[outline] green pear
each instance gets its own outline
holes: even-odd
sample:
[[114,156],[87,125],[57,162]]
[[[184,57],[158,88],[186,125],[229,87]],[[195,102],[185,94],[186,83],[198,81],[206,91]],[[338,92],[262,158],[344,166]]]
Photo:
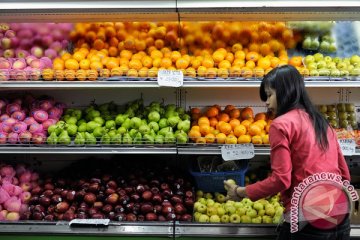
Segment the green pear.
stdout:
[[150,133],[150,129],[151,130],[149,126],[147,125],[141,125],[139,128],[139,132],[144,135],[145,134],[146,134]]
[[165,128],[169,126],[166,118],[163,118],[159,120],[159,127],[160,129]]
[[93,134],[96,139],[97,137],[97,139],[102,137],[105,133],[105,132],[104,128],[99,126],[100,127],[96,127],[93,131]]
[[164,128],[163,128],[158,131],[158,135],[163,135],[165,138],[166,133],[171,132],[172,134],[172,128],[170,127],[166,127]]
[[177,129],[179,130],[183,130],[184,132],[188,132],[190,130],[191,124],[190,120],[182,120],[184,121],[179,121],[179,123],[177,125]]
[[67,131],[63,131],[59,136],[57,140],[59,144],[63,144],[67,145],[71,143],[71,138],[69,136]]
[[151,128],[149,129],[153,129],[156,133],[159,129],[159,124],[156,122],[151,122],[147,125]]
[[78,125],[72,124],[67,124],[66,127],[67,133],[68,131],[69,136],[75,136],[77,132],[78,127],[76,126]]
[[129,133],[125,133],[122,139],[122,143],[125,144],[132,144],[132,138]]
[[183,114],[181,118],[183,120],[189,120],[190,121],[191,120],[191,116],[188,114]]
[[68,124],[76,125],[78,119],[76,117],[72,116],[69,117],[64,121]]
[[74,144],[78,145],[82,145],[85,144],[85,139],[81,133],[77,133],[75,138],[74,140]]
[[131,117],[132,127],[136,129],[137,129],[141,126],[142,122],[142,121],[141,119],[137,117],[133,117],[132,119]]
[[175,116],[168,118],[168,125],[174,128],[181,120],[179,116]]
[[82,111],[79,109],[74,109],[74,110],[71,115],[75,117],[76,117],[77,120],[80,120],[82,117]]
[[117,134],[113,136],[110,138],[110,143],[113,144],[121,144],[122,140],[122,136],[121,134]]
[[116,126],[116,122],[113,120],[108,120],[107,122],[106,120],[105,127],[107,129],[114,129]]
[[47,133],[51,135],[54,131],[55,133],[57,126],[58,125],[53,124],[55,125],[51,125],[49,126],[47,131],[49,132]]
[[87,130],[87,124],[88,123],[84,122],[83,123],[79,125],[77,131],[80,132],[86,132]]
[[149,113],[148,116],[148,120],[151,122],[158,122],[160,120],[160,116],[159,112],[155,111],[153,111]]
[[52,132],[48,138],[47,139],[47,144],[53,145],[57,144],[57,136],[55,132]]
[[167,143],[175,143],[176,141],[176,140],[175,136],[173,132],[167,132],[164,137],[164,141]]
[[126,133],[127,131],[128,130],[124,127],[120,127],[117,129],[117,133],[122,134]]
[[100,138],[100,143],[104,145],[106,145],[110,144],[110,138],[109,134],[105,133],[107,134],[102,135],[101,140]]
[[128,118],[122,123],[121,127],[123,127],[128,130],[131,128],[132,128],[133,125],[131,120]]
[[102,117],[98,116],[94,118],[93,117],[93,121],[99,124],[100,124],[101,127],[105,122],[105,121]]
[[149,134],[144,134],[143,136],[143,140],[145,144],[153,144],[154,142],[154,137]]
[[87,132],[92,133],[96,127],[100,127],[101,125],[98,123],[94,121],[89,121],[87,124]]
[[77,121],[77,126],[79,126],[84,123],[86,123],[86,120],[85,119],[81,119]]
[[164,136],[162,135],[156,135],[155,140],[154,138],[154,143],[157,144],[163,144],[164,142]]
[[138,132],[133,139],[133,143],[136,144],[142,144],[142,134],[139,132]]
[[85,132],[85,143],[87,144],[94,145],[98,142],[97,141],[93,134],[88,132]]
[[128,117],[127,115],[122,114],[118,114],[115,119],[116,125],[120,126]]

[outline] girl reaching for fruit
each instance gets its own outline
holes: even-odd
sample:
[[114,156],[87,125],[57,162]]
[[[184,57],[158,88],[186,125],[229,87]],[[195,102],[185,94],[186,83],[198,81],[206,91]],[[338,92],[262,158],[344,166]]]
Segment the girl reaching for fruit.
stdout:
[[[350,210],[349,199],[340,184],[336,185],[333,180],[323,181],[325,177],[313,182],[309,179],[318,179],[315,177],[326,173],[332,176],[338,176],[339,183],[350,181],[350,176],[348,168],[339,146],[335,133],[326,120],[312,103],[306,91],[304,81],[297,69],[289,65],[285,65],[272,70],[264,77],[260,87],[260,99],[266,102],[268,109],[276,115],[272,123],[269,132],[271,150],[270,154],[272,174],[264,180],[244,187],[230,184],[225,181],[224,183],[227,188],[227,199],[234,200],[245,197],[255,200],[274,195],[281,191],[281,199],[285,207],[284,220],[277,239],[283,240],[296,239],[309,239],[313,240],[328,239],[350,239],[350,226],[348,214]],[[345,196],[346,200],[341,197]]]

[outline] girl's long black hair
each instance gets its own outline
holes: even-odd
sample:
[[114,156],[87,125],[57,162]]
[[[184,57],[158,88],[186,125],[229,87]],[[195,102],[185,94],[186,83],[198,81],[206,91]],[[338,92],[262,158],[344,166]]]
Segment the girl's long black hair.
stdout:
[[264,88],[269,88],[274,89],[276,93],[277,107],[276,117],[284,114],[293,109],[300,108],[306,111],[312,121],[316,136],[316,140],[322,150],[325,151],[328,147],[327,131],[330,124],[326,120],[312,103],[305,89],[303,78],[296,68],[290,65],[287,65],[275,68],[268,73],[263,79],[260,88],[260,97],[262,101],[267,101],[267,95]]

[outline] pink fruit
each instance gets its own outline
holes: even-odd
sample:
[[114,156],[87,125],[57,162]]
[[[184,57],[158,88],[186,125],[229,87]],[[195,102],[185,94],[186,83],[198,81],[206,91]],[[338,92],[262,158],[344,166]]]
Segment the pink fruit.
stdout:
[[42,123],[43,127],[43,128],[46,132],[49,127],[50,126],[56,124],[57,120],[53,119],[49,119],[47,120]]
[[47,111],[53,107],[52,101],[48,100],[44,100],[40,101],[39,105],[42,110]]
[[12,127],[12,131],[16,133],[21,133],[26,131],[27,127],[27,125],[23,122],[19,122],[15,123]]
[[31,181],[37,181],[39,178],[39,174],[35,172],[34,171],[31,175]]
[[26,67],[26,63],[25,60],[16,60],[13,64],[13,69],[19,69],[17,70],[24,69]]
[[1,210],[0,213],[0,219],[1,221],[6,220],[7,220],[6,217],[8,213],[8,211],[4,209],[5,210]]
[[1,109],[6,106],[7,102],[7,100],[5,99],[0,99],[0,109]]
[[48,57],[42,57],[41,56],[40,61],[44,63],[46,69],[47,68],[52,68],[52,60]]
[[47,120],[48,118],[48,113],[46,111],[42,110],[38,110],[34,112],[34,117],[36,121],[41,123]]
[[34,135],[33,133],[32,142],[32,143],[37,144],[44,144],[46,140],[46,138],[45,134],[41,133],[35,133]]
[[10,197],[9,193],[2,188],[0,186],[0,204],[2,204],[7,201]]
[[5,144],[7,140],[7,133],[3,132],[0,132],[0,144]]
[[11,38],[11,48],[15,49],[19,46],[20,42],[19,38],[15,37]]
[[29,66],[30,64],[33,60],[38,59],[35,57],[36,56],[30,55],[26,57],[26,62]]
[[31,190],[31,184],[29,183],[20,183],[20,186],[24,192],[27,192]]
[[19,178],[19,179],[21,183],[28,182],[26,183],[30,182],[31,178],[31,172],[28,170],[27,169],[24,173],[23,172]]
[[42,45],[46,47],[49,47],[52,42],[53,42],[53,38],[52,35],[47,35],[43,37],[42,40]]
[[[59,50],[62,50],[62,44],[58,41],[53,42],[50,46],[50,48],[56,51],[57,53],[61,51]],[[45,54],[47,57],[46,53]],[[54,34],[53,32],[52,34]],[[55,36],[54,37],[55,39]]]
[[31,193],[29,192],[22,192],[20,195],[20,199],[22,203],[28,203],[31,198]]
[[30,49],[33,43],[33,40],[31,39],[21,38],[19,36],[19,39],[21,39],[19,45],[20,48],[25,49]]
[[27,144],[31,142],[32,137],[32,133],[28,131],[23,131],[25,132],[21,132],[19,135],[19,141],[24,144]]
[[19,196],[22,192],[23,194],[23,191],[21,187],[16,185],[15,185],[13,189],[14,195],[15,196]]
[[9,29],[9,31],[8,29],[5,33],[5,37],[10,38],[12,38],[16,36],[16,35],[15,31]]
[[21,110],[21,106],[19,104],[15,103],[10,103],[12,104],[8,104],[6,108],[6,110],[7,114],[11,115],[13,113],[17,111],[20,111]]
[[1,45],[2,49],[10,49],[11,47],[11,39],[7,37],[5,37],[1,39]]
[[25,164],[17,164],[15,169],[17,177],[18,176],[22,174],[22,173],[26,171],[26,167]]
[[17,33],[17,36],[22,39],[31,39],[33,36],[33,32],[29,29],[25,28],[21,28]]
[[0,68],[0,81],[8,81],[10,79],[10,75],[9,70],[2,69],[2,71]]
[[45,64],[41,61],[39,60],[41,59],[35,59],[30,62],[30,67],[36,69],[41,69],[45,68]]
[[12,125],[7,124],[3,122],[0,124],[0,132],[3,132],[7,134],[11,132],[12,130]]
[[7,210],[11,212],[19,212],[20,210],[21,204],[21,200],[14,196],[12,197],[10,197],[4,204],[4,208]]
[[40,79],[41,77],[41,70],[37,69],[31,69],[29,75],[29,79],[33,81],[36,81]]
[[8,142],[11,144],[15,144],[17,143],[19,139],[18,138],[18,133],[10,132],[8,135]]
[[28,124],[26,125],[30,125],[37,122],[36,121],[33,117],[28,117],[24,119],[24,123]]
[[11,63],[7,60],[1,60],[0,63],[0,69],[7,69],[11,68]]
[[4,165],[6,166],[2,166],[0,170],[0,175],[3,177],[7,176],[10,177],[14,177],[16,174],[16,172],[14,168],[10,165]]
[[3,54],[4,57],[7,58],[13,58],[15,55],[15,53],[13,49],[6,49]]
[[43,126],[41,124],[37,123],[34,123],[30,125],[29,128],[30,133],[35,134],[35,133],[39,133],[43,131]]
[[23,59],[27,57],[28,55],[29,57],[29,52],[25,50],[21,49],[17,49],[15,52],[17,57],[19,58],[23,58]]
[[26,81],[27,79],[27,74],[25,70],[11,70],[10,74],[11,78],[16,80],[19,81]]
[[62,114],[63,111],[61,111],[63,110],[57,107],[55,107],[51,108],[48,112],[48,115],[50,119],[59,119]]
[[37,58],[41,58],[43,55],[43,49],[41,47],[35,46],[36,47],[32,47],[31,50],[31,54],[37,57]]
[[13,118],[19,121],[23,121],[25,119],[26,115],[24,111],[16,111],[11,114],[11,118]]
[[6,216],[6,220],[11,221],[18,221],[20,218],[20,216],[18,212],[9,212]]
[[45,56],[51,59],[53,59],[57,57],[57,52],[53,49],[49,48],[45,50]]
[[[19,213],[22,214],[28,211],[29,211],[29,207],[27,203],[27,202],[30,200],[26,200],[24,201],[28,201],[26,202],[22,202],[22,204],[21,204]],[[29,199],[31,198],[31,194],[29,193],[28,192],[29,196]]]

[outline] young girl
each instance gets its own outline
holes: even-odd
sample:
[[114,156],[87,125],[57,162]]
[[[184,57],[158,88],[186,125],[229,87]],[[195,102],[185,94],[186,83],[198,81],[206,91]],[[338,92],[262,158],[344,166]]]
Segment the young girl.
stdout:
[[260,87],[260,94],[261,100],[266,102],[268,109],[276,115],[271,124],[269,132],[271,150],[270,154],[272,174],[264,180],[244,187],[224,183],[228,188],[228,199],[237,200],[246,196],[254,201],[266,197],[281,193],[281,199],[285,207],[284,221],[277,239],[304,239],[308,240],[327,239],[349,239],[350,227],[348,216],[342,218],[340,222],[332,221],[330,227],[322,229],[311,223],[294,233],[290,233],[290,212],[294,190],[302,181],[310,176],[325,172],[341,176],[343,180],[350,180],[349,170],[342,154],[334,131],[312,103],[306,91],[303,79],[297,69],[289,65],[285,65],[274,69],[265,76]]

